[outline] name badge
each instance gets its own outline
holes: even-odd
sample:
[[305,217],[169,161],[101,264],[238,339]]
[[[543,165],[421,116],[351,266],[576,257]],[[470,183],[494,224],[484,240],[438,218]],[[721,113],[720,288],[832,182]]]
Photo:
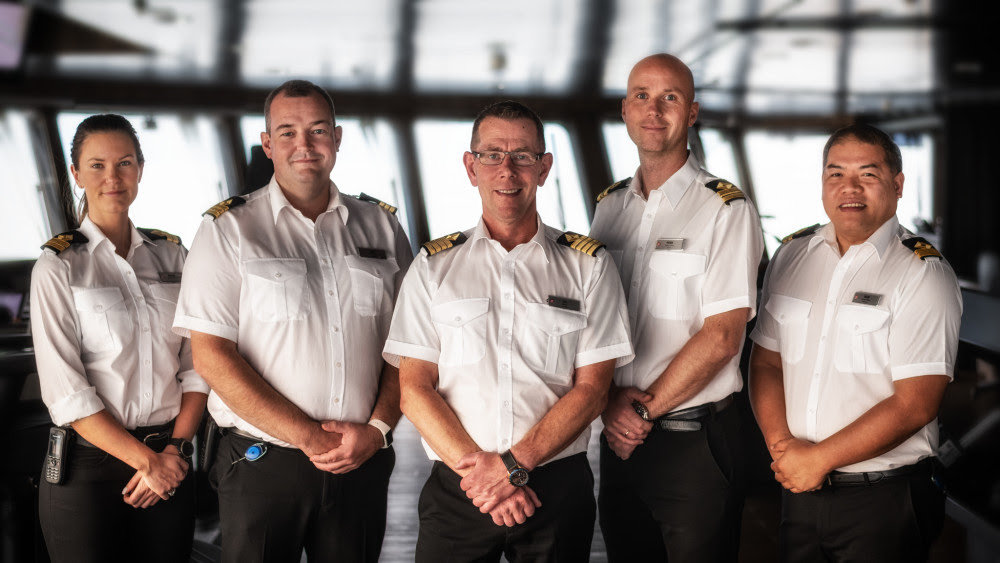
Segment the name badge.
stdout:
[[563,297],[550,295],[547,299],[548,304],[553,307],[574,311],[580,311],[580,301]]
[[881,294],[877,294],[864,292],[856,292],[853,297],[852,302],[853,303],[865,305],[876,306],[880,303],[882,296]]
[[166,283],[177,283],[181,282],[182,274],[181,272],[159,272],[158,274],[161,282]]
[[662,239],[658,239],[655,246],[656,250],[683,250],[684,242],[685,239],[681,238],[664,238]]
[[381,259],[385,260],[387,256],[385,250],[376,248],[370,248],[358,247],[358,252],[359,256],[363,258]]

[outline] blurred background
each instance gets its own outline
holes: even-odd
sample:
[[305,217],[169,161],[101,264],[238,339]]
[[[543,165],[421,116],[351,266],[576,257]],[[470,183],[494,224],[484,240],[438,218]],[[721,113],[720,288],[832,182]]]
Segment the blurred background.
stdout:
[[[759,208],[769,256],[785,234],[826,220],[820,202],[821,149],[833,129],[857,121],[871,122],[892,134],[902,150],[906,181],[898,215],[903,225],[938,245],[960,276],[966,303],[959,368],[940,417],[949,445],[949,524],[936,554],[940,561],[1000,561],[1000,491],[997,375],[1000,341],[998,189],[992,178],[1000,119],[1000,52],[993,37],[998,21],[989,2],[930,0],[412,0],[45,0],[0,3],[0,424],[18,454],[5,456],[0,511],[2,561],[45,561],[32,535],[32,495],[49,422],[39,400],[27,324],[27,282],[41,242],[73,226],[78,192],[68,179],[68,145],[78,122],[91,113],[122,112],[137,128],[147,161],[132,216],[138,225],[178,233],[189,246],[204,210],[222,199],[251,191],[269,181],[268,162],[259,150],[263,102],[270,89],[290,78],[305,78],[330,89],[345,136],[332,177],[346,194],[365,192],[399,207],[398,216],[414,245],[475,224],[480,203],[461,166],[475,114],[488,102],[509,97],[524,101],[542,116],[556,168],[538,195],[541,218],[557,228],[587,233],[596,195],[612,182],[632,175],[639,161],[620,118],[620,102],[631,65],[648,54],[669,51],[692,67],[701,111],[690,142],[707,169],[741,187]],[[774,561],[775,496],[764,466],[747,508],[745,560]],[[417,446],[401,457],[393,481],[395,499],[413,499],[426,461]],[[390,557],[408,558],[414,502],[390,510]],[[211,500],[205,501],[206,543],[211,544]],[[416,434],[404,426],[399,448]],[[597,533],[594,560],[603,557]]]

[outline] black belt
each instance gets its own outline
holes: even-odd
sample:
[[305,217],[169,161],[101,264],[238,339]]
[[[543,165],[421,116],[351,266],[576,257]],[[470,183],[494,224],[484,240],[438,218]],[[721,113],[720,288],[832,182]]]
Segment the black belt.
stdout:
[[700,419],[719,413],[728,407],[733,403],[735,394],[731,394],[719,401],[674,411],[660,417],[653,421],[655,428],[665,431],[679,431],[688,432],[701,430],[702,426]]
[[857,486],[873,484],[906,476],[926,470],[930,474],[932,467],[932,458],[927,458],[915,464],[903,466],[888,470],[873,472],[842,472],[836,471],[829,473],[826,479],[826,485],[832,485]]
[[[146,427],[139,427],[133,430],[125,429],[133,436],[145,444],[151,446],[160,443],[165,447],[171,437],[174,423],[174,421],[169,422],[161,425]],[[76,432],[76,443],[81,446],[92,448],[97,448],[97,446],[88,441]]]

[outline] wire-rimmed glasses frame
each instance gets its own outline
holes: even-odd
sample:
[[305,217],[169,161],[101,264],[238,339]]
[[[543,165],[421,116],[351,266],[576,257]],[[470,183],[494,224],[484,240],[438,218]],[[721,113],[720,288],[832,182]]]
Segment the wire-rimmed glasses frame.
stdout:
[[470,151],[473,156],[478,159],[481,164],[489,166],[498,166],[502,164],[508,155],[515,166],[531,166],[537,163],[544,155],[544,153],[532,153],[528,151]]

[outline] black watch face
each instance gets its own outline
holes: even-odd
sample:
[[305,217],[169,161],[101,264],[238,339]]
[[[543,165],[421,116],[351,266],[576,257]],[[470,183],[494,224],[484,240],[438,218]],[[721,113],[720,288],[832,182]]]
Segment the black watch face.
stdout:
[[522,487],[526,485],[528,481],[529,477],[528,473],[525,469],[521,468],[517,468],[510,472],[509,476],[509,480],[510,484],[516,487]]
[[189,458],[193,456],[194,452],[194,446],[192,442],[186,440],[182,442],[182,443],[179,449],[182,455]]

